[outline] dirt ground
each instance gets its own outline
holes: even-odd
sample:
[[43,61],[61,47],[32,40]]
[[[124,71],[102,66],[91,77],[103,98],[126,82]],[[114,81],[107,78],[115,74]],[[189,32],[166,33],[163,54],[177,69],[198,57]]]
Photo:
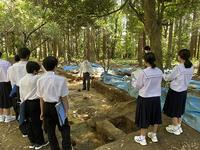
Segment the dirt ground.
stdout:
[[[70,107],[69,118],[71,126],[71,134],[74,141],[76,141],[76,145],[75,149],[82,150],[91,150],[96,148],[97,147],[102,145],[102,143],[97,136],[93,130],[87,126],[86,121],[88,119],[94,116],[99,114],[104,113],[112,107],[112,105],[103,95],[98,93],[93,89],[92,88],[89,92],[87,91],[78,91],[81,87],[78,82],[74,84],[73,83],[69,85],[70,90],[70,94],[69,99]],[[0,123],[0,150],[17,150],[28,149],[29,144],[30,144],[27,138],[23,138],[18,128],[18,126],[17,121],[14,121],[10,123]],[[61,141],[61,136],[59,132],[57,132],[57,135],[60,140],[58,141]],[[51,148],[47,147],[43,150],[47,150]]]
[[[107,114],[107,112],[112,111],[118,102],[114,101],[110,101],[105,95],[108,94],[101,94],[92,88],[89,92],[87,91],[78,91],[82,88],[80,82],[75,82],[69,84],[70,93],[69,100],[70,105],[69,118],[71,126],[71,135],[73,139],[76,143],[75,150],[93,150],[99,147],[101,147],[97,150],[130,150],[134,149],[147,150],[169,150],[200,150],[200,134],[184,124],[185,133],[180,136],[176,137],[177,136],[170,135],[165,132],[164,128],[169,122],[168,118],[163,118],[163,127],[161,127],[159,136],[161,140],[157,145],[152,143],[146,147],[142,147],[137,144],[133,142],[133,136],[139,133],[136,132],[129,134],[121,140],[109,144],[102,147],[105,143],[99,135],[91,128],[87,124],[87,120],[96,116],[103,115]],[[18,125],[16,121],[9,123],[0,123],[0,150],[19,150],[28,149],[29,142],[27,138],[23,138],[18,128]],[[61,136],[59,132],[56,133],[60,142],[61,140]],[[47,147],[42,150],[48,150],[51,148]]]

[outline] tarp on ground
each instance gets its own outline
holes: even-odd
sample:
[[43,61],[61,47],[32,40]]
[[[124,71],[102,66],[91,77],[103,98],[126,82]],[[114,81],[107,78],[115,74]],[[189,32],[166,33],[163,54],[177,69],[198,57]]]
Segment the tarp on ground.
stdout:
[[[104,71],[103,67],[99,64],[93,63],[91,63],[93,70],[94,68],[94,73],[100,76]],[[63,66],[63,70],[66,71],[71,71],[71,72],[76,70],[79,71],[80,66],[78,65],[67,65],[69,66],[65,65],[67,66]]]
[[[199,132],[200,132],[200,97],[197,97],[190,94],[192,93],[188,93],[188,98],[187,96],[185,115],[184,113],[183,119],[184,123],[185,123],[191,127]],[[131,86],[131,80],[122,76],[113,75],[105,73],[102,76],[102,81],[106,84],[112,85],[129,93],[129,95],[136,98],[138,95],[138,91]],[[162,88],[161,103],[162,108],[163,108],[168,90],[168,88]],[[198,89],[200,84],[200,82],[198,81],[192,80],[190,84],[193,85],[195,85],[195,88]]]

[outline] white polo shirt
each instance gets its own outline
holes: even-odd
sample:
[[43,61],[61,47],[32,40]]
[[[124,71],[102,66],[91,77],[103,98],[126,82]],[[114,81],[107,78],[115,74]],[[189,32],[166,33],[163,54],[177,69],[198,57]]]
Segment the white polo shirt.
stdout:
[[38,99],[40,97],[37,94],[37,82],[40,77],[42,76],[38,75],[35,75],[27,73],[19,82],[19,86],[20,98],[21,101],[30,100]]
[[67,86],[65,78],[57,75],[53,72],[49,71],[42,75],[42,77],[38,80],[37,85],[37,95],[42,98],[46,102],[52,103],[57,102],[59,101],[60,97],[64,97],[68,95],[69,93],[68,87]]
[[19,86],[19,84],[18,84],[21,78],[23,77],[27,74],[26,67],[27,61],[20,61],[14,64],[10,67],[9,66],[8,73],[8,78],[11,82],[12,85],[16,85]]
[[94,72],[90,62],[89,62],[87,60],[83,61],[80,65],[80,73],[79,71],[80,75],[84,75],[82,74],[88,72],[88,73],[93,74],[93,72]]
[[8,68],[11,66],[10,62],[9,62],[5,60],[0,59],[0,82],[8,82],[9,81],[7,73]]
[[169,74],[164,74],[163,77],[165,81],[171,81],[170,86],[171,89],[178,92],[186,91],[188,87],[189,83],[191,80],[193,75],[193,71],[194,71],[193,67],[189,68],[185,68],[184,64],[181,64],[177,65],[177,66],[173,68],[172,72]]
[[151,97],[156,97],[161,96],[161,89],[162,75],[163,75],[162,71],[158,68],[157,67],[155,68],[147,67],[146,69],[142,70],[139,74],[137,79],[133,82],[132,81],[132,86],[138,90],[139,90],[139,96],[146,98]]

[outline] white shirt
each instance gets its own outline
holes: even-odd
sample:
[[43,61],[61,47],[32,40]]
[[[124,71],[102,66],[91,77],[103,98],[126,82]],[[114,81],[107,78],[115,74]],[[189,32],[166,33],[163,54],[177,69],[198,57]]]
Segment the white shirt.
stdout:
[[41,76],[42,77],[38,80],[37,85],[37,95],[42,98],[46,102],[54,103],[59,101],[60,97],[64,97],[68,95],[69,91],[68,92],[68,87],[67,87],[65,78],[57,75],[56,76],[54,72],[50,72],[50,71]]
[[155,68],[147,67],[147,68],[143,70],[139,73],[138,78],[134,81],[136,82],[132,82],[132,86],[138,90],[139,90],[139,94],[140,96],[145,98],[148,97],[156,97],[161,96],[161,87],[162,77],[163,73],[162,72],[159,68]]
[[8,82],[9,81],[8,78],[7,71],[8,69],[11,65],[9,62],[4,60],[0,59],[0,82]]
[[88,73],[93,74],[93,72],[94,72],[92,67],[90,63],[91,62],[89,62],[87,60],[83,61],[80,65],[80,75],[84,75],[82,74],[88,72]]
[[163,77],[165,81],[171,81],[170,86],[171,89],[178,92],[186,91],[188,87],[190,81],[191,81],[193,73],[193,67],[189,68],[185,68],[184,64],[180,64],[173,68],[173,69],[171,73],[167,75],[166,73]]
[[18,84],[21,78],[25,76],[27,74],[26,67],[27,61],[20,61],[14,64],[10,67],[9,66],[8,73],[8,77],[11,82],[12,85],[16,85],[19,86],[19,84]]
[[38,99],[39,97],[36,92],[37,92],[37,82],[40,77],[40,75],[35,75],[27,73],[19,82],[19,86],[20,98],[21,101],[30,100]]

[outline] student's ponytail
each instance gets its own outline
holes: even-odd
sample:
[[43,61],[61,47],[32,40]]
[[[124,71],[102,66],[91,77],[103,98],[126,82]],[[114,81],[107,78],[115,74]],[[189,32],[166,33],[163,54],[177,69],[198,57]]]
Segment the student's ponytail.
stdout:
[[188,58],[187,60],[185,60],[184,64],[185,68],[191,68],[193,64],[191,62]]
[[151,68],[155,68],[156,66],[155,62],[156,60],[154,53],[150,52],[149,53],[145,53],[144,58],[145,62],[146,62],[151,65]]
[[185,68],[191,68],[193,65],[191,61],[189,60],[190,56],[190,51],[187,49],[184,49],[180,50],[178,54],[181,59],[185,60],[184,64]]

